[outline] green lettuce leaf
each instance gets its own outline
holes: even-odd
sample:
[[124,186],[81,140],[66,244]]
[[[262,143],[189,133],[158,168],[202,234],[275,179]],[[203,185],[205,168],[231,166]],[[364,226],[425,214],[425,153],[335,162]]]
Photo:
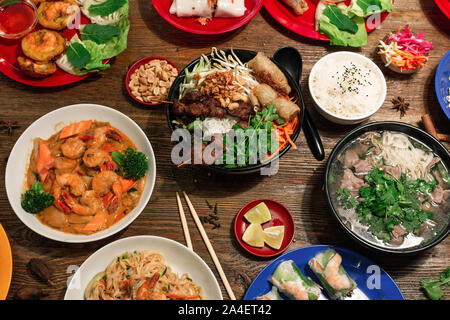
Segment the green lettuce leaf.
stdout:
[[89,8],[89,12],[93,15],[102,16],[106,16],[111,14],[115,12],[123,6],[127,1],[128,0],[107,0],[100,3],[91,5]]
[[392,12],[393,8],[392,0],[352,0],[348,8],[348,13],[350,17],[355,16],[363,17],[367,17],[374,14],[384,12]]
[[367,31],[366,31],[364,18],[356,16],[352,19],[358,27],[357,33],[353,34],[349,32],[340,30],[333,24],[327,16],[322,15],[319,22],[319,31],[329,37],[331,45],[346,46],[359,47],[363,46],[367,44]]
[[122,18],[116,25],[120,30],[120,34],[111,38],[110,40],[105,43],[100,45],[102,49],[102,55],[103,59],[107,59],[116,56],[122,52],[127,48],[127,44],[128,34],[130,27],[130,22],[128,18]]

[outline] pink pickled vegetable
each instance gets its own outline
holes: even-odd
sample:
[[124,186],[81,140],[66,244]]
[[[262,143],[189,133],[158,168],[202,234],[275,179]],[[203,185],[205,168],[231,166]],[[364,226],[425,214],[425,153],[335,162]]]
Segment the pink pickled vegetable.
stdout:
[[432,51],[433,47],[432,42],[427,41],[423,39],[424,37],[424,33],[422,30],[418,35],[414,35],[409,29],[409,25],[406,25],[402,32],[402,27],[395,33],[390,35],[386,41],[386,44],[390,44],[392,42],[396,42],[399,49],[409,52],[414,55],[425,55]]

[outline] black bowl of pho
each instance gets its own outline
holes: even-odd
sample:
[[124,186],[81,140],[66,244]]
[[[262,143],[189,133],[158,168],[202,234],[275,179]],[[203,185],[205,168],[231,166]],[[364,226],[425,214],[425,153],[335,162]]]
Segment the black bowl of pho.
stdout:
[[183,69],[173,83],[168,95],[167,116],[169,126],[172,131],[172,140],[178,143],[172,151],[172,160],[176,165],[192,164],[205,166],[216,172],[237,174],[250,173],[261,170],[261,174],[274,174],[278,168],[277,162],[291,147],[296,148],[295,142],[300,132],[303,119],[303,105],[298,103],[301,93],[296,91],[294,81],[282,67],[262,53],[236,49],[218,50],[213,48],[211,52],[194,60]]
[[417,127],[397,122],[375,122],[358,127],[340,140],[331,153],[326,167],[325,188],[329,205],[339,223],[350,236],[358,242],[377,251],[396,254],[421,252],[437,244],[450,233],[450,182],[449,178],[450,152],[432,136]]

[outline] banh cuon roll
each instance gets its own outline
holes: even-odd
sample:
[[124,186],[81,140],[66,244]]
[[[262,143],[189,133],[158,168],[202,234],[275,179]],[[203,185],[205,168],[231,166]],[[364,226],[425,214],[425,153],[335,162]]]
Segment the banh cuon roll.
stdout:
[[279,264],[278,266],[269,280],[278,290],[292,300],[317,300],[321,292],[321,287],[303,274],[294,262],[293,260],[288,260]]
[[342,265],[342,257],[333,249],[329,248],[327,250],[320,252],[308,262],[309,266],[320,281],[323,287],[331,298],[336,299],[343,299],[347,296],[351,295],[357,286],[356,282],[350,277]]

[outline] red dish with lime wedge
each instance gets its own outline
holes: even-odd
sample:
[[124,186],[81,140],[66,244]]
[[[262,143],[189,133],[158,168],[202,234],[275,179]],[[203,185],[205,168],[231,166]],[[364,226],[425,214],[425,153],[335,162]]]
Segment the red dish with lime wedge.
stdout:
[[[281,203],[271,199],[256,199],[246,204],[238,213],[235,218],[234,225],[234,231],[236,238],[239,243],[247,252],[260,257],[273,257],[285,251],[291,243],[293,239],[295,231],[295,224],[292,215],[288,209],[283,205]],[[284,237],[280,249],[276,250],[266,245],[261,248],[254,247],[247,244],[242,240],[243,234],[249,225],[250,223],[245,219],[244,215],[251,209],[263,201],[267,206],[273,219],[261,225],[263,229],[275,226],[284,226],[285,228]]]
[[[315,29],[315,15],[316,7],[320,0],[307,0],[309,8],[303,15],[297,16],[293,13],[292,9],[288,7],[280,0],[264,0],[264,7],[275,20],[288,29],[298,34],[309,38],[318,40],[329,41],[329,38]],[[379,18],[371,16],[366,19],[366,29],[368,33],[378,27],[386,18],[388,16],[387,12],[379,14]],[[349,5],[351,1],[347,0],[345,5]]]

